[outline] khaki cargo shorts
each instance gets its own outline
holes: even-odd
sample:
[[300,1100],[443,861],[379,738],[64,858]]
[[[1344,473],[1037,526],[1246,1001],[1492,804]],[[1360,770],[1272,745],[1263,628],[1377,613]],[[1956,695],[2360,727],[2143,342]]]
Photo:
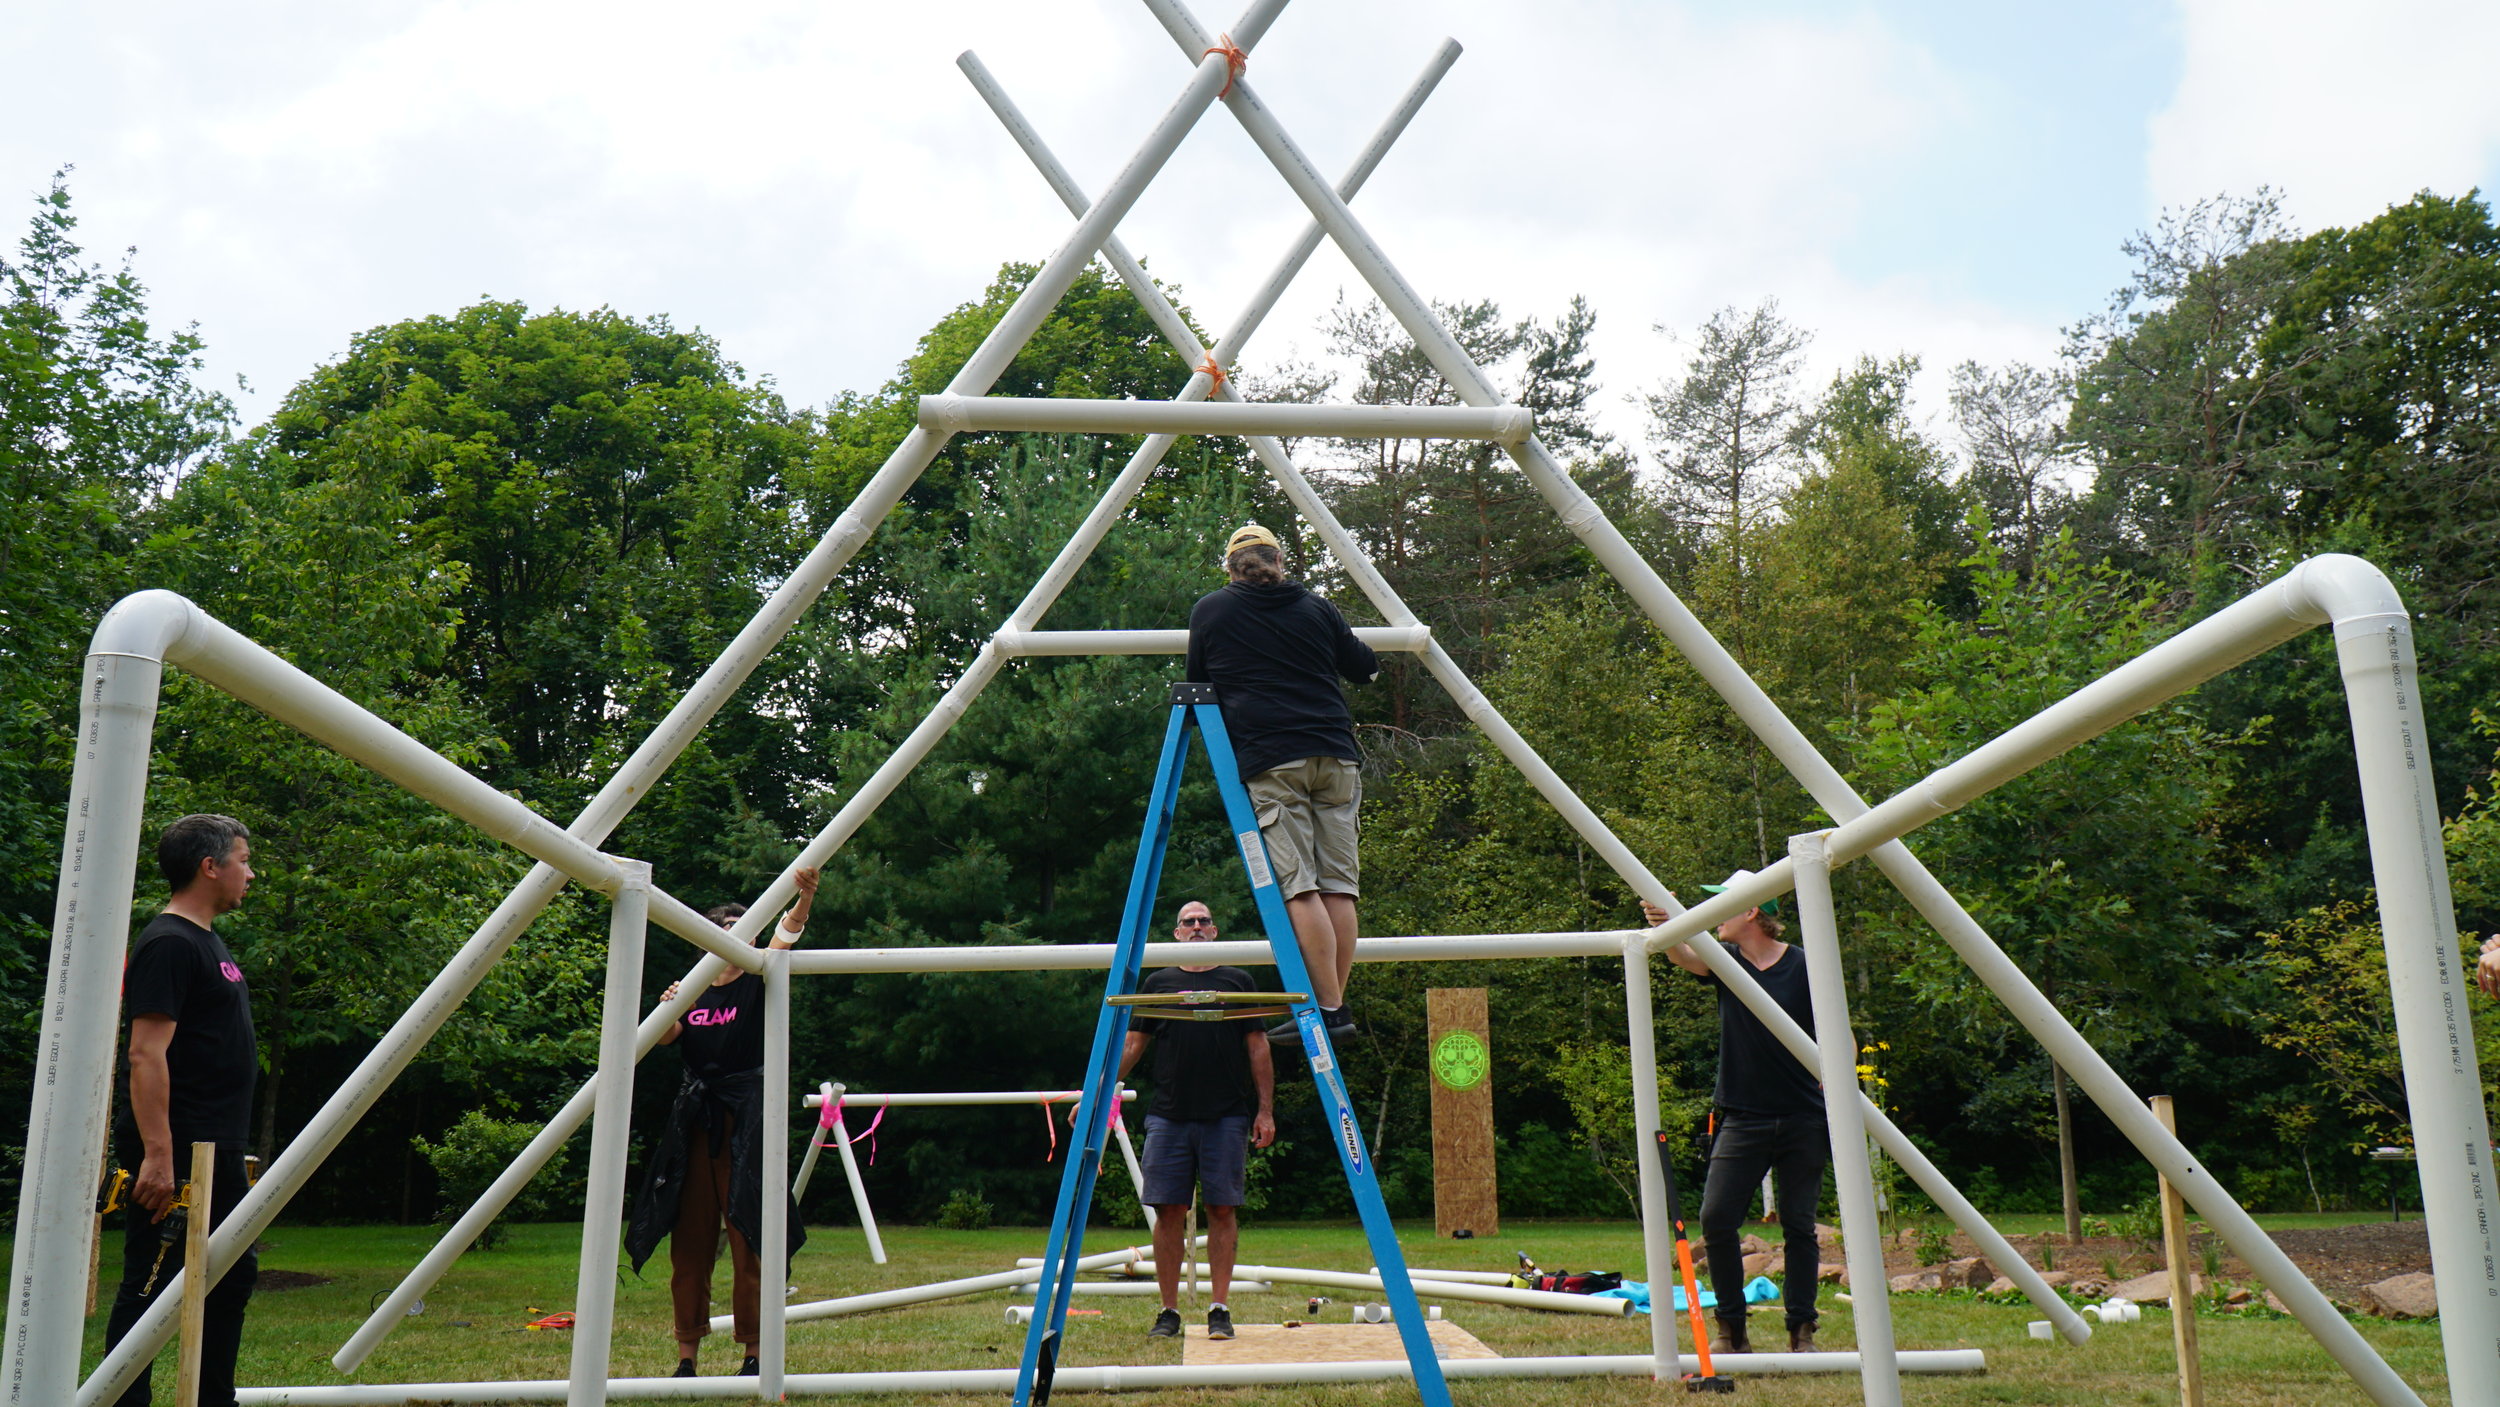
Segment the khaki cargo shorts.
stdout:
[[1358,765],[1335,757],[1308,757],[1265,771],[1247,782],[1247,790],[1271,860],[1280,895],[1289,899],[1314,891],[1359,896],[1358,821],[1361,787]]

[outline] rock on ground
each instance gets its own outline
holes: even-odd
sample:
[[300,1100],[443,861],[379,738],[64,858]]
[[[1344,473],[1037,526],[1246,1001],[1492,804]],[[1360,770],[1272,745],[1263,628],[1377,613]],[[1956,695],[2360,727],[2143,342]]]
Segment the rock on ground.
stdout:
[[2433,1275],[2427,1273],[2413,1272],[2388,1278],[2363,1287],[2358,1293],[2359,1307],[2366,1312],[2382,1317],[2402,1319],[2435,1317],[2438,1309]]

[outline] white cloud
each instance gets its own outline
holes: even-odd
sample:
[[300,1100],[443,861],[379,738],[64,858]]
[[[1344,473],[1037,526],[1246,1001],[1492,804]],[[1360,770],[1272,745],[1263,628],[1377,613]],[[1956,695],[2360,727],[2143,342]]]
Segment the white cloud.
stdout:
[[2339,0],[2181,0],[2183,72],[2172,104],[2151,119],[2149,178],[2157,202],[2173,206],[2225,191],[2241,195],[2267,184],[2284,191],[2290,212],[2306,228],[2361,222],[2427,188],[2452,197],[2488,180],[2500,158],[2500,85],[2493,72],[2500,51],[2500,7],[2483,0],[2387,0],[2365,5]]
[[[217,369],[251,374],[257,412],[360,329],[493,296],[672,317],[717,335],[732,355],[804,403],[879,382],[940,313],[977,292],[1002,260],[1044,256],[1068,220],[952,65],[958,50],[976,48],[1088,190],[1104,185],[1182,84],[1183,58],[1129,0],[1047,5],[827,6],[777,0],[703,12],[641,0],[441,0],[389,9],[298,4],[214,14],[168,3],[49,11],[32,42],[64,59],[0,101],[0,161],[21,191],[64,158],[94,243],[135,243],[160,314],[201,321]],[[2051,332],[1897,276],[1847,276],[1835,254],[1904,154],[1951,143],[1973,100],[1931,56],[1865,12],[1826,20],[1726,18],[1698,4],[1343,0],[1289,9],[1252,62],[1251,78],[1324,171],[1339,170],[1446,31],[1469,49],[1356,207],[1417,287],[1437,298],[1495,297],[1514,313],[1549,313],[1584,292],[1601,313],[1600,370],[1618,395],[1652,385],[1678,358],[1650,325],[1690,328],[1719,306],[1779,295],[1793,319],[1817,329],[1823,370],[1860,351],[1922,350],[1936,369],[1967,355],[2044,354]],[[1229,117],[1211,112],[1121,231],[1209,320],[1230,317],[1303,222],[1301,211]],[[1312,325],[1353,271],[1323,250],[1252,352],[1314,351]]]

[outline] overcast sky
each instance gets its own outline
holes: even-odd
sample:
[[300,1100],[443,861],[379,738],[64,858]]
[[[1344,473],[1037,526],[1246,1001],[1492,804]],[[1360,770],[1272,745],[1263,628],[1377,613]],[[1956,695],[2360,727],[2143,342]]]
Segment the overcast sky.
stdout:
[[[199,323],[219,382],[248,377],[247,419],[363,329],[492,297],[671,318],[710,331],[739,363],[808,405],[882,381],[936,317],[976,294],[1003,260],[1044,258],[1069,222],[952,63],[976,50],[1089,190],[1105,184],[1186,79],[1186,61],[1134,0],[888,4],[493,1],[37,4],[8,8],[10,83],[0,87],[0,159],[18,228],[52,170],[66,163],[90,250],[132,247],[161,318]],[[1942,369],[1961,359],[2043,358],[2126,274],[2118,243],[2168,206],[2273,184],[2302,228],[2360,221],[2424,188],[2455,195],[2500,177],[2500,5],[2472,0],[2107,0],[2087,6],[1772,0],[1740,7],[1650,0],[1311,0],[1287,10],[1251,62],[1251,81],[1323,169],[1338,170],[1446,34],[1468,50],[1356,205],[1370,229],[1427,296],[1496,299],[1512,314],[1551,314],[1576,292],[1592,299],[1613,427],[1637,438],[1632,396],[1679,366],[1675,341],[1717,307],[1773,297],[1816,336],[1817,375],[1862,352],[1922,354],[1930,412]],[[1301,225],[1302,211],[1225,113],[1213,109],[1121,231],[1219,329]],[[1353,271],[1324,251],[1246,359],[1317,354],[1316,323]]]

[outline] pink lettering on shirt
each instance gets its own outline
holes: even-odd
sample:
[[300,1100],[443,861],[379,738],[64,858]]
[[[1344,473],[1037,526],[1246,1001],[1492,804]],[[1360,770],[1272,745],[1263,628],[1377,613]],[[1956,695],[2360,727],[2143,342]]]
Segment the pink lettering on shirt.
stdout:
[[735,1022],[740,1009],[735,1006],[716,1009],[699,1009],[689,1012],[685,1018],[688,1024],[699,1026],[726,1025]]
[[220,970],[223,976],[230,982],[239,982],[243,981],[243,975],[238,966],[230,961],[221,961]]

